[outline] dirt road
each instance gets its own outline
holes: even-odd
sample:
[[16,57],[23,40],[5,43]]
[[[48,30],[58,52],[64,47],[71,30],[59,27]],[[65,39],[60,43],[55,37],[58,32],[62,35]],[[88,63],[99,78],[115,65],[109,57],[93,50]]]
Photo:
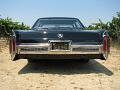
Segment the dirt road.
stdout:
[[27,60],[23,59],[16,61],[12,61],[10,60],[10,56],[8,50],[8,49],[6,46],[0,53],[0,90],[120,90],[120,50],[116,50],[115,48],[111,48],[111,52],[110,56],[107,61],[96,60],[92,60],[88,63],[86,64],[81,63],[78,61],[48,61],[36,63],[28,63]]

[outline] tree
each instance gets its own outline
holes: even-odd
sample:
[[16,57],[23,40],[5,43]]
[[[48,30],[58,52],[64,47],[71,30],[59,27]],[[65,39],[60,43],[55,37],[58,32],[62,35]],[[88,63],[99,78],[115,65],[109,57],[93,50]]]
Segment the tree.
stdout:
[[7,17],[8,18],[2,19],[4,18],[0,18],[0,35],[1,37],[6,36],[10,35],[8,34],[11,33],[11,30],[21,29],[25,30],[29,29],[29,26],[25,25],[22,21],[22,23],[12,21],[12,19]]
[[118,42],[120,42],[120,12],[117,12],[117,16],[115,18],[115,15],[110,23],[109,21],[108,30],[112,37],[115,37],[113,38],[117,39]]
[[87,29],[94,30],[99,29],[103,28],[102,29],[108,30],[108,32],[110,36],[113,40],[118,40],[116,41],[120,42],[120,12],[117,12],[117,15],[113,17],[111,22],[103,23],[102,20],[99,19],[99,23],[93,23],[93,24],[88,26]]

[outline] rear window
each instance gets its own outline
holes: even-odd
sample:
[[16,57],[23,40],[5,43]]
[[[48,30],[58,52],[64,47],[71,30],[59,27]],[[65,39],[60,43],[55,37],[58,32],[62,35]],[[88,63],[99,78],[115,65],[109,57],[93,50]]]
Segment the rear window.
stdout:
[[83,28],[83,27],[79,21],[74,19],[75,20],[67,19],[39,19],[35,24],[33,27],[34,28],[49,28],[47,29],[52,28]]

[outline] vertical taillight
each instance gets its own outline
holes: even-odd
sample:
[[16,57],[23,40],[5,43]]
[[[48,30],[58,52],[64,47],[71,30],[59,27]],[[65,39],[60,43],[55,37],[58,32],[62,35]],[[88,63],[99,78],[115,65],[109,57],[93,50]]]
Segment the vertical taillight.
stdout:
[[10,48],[10,53],[12,53],[16,51],[16,42],[15,37],[11,37],[10,41],[10,45],[9,50]]
[[103,49],[105,53],[107,50],[107,37],[105,32],[104,35],[103,39],[104,37],[103,45]]
[[13,41],[12,45],[13,43],[13,52],[15,52],[16,48],[16,42],[15,37],[12,39]]
[[10,37],[9,48],[10,53],[12,53],[12,39]]

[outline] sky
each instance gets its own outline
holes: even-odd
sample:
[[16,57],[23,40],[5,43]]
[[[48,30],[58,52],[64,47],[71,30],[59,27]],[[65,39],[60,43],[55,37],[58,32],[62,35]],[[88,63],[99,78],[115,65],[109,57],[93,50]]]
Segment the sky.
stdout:
[[120,0],[0,0],[0,18],[4,18],[9,17],[13,19],[14,21],[23,22],[28,25],[31,26],[32,26],[37,19],[43,17],[74,17],[79,18],[84,25],[87,26],[93,23],[99,22],[99,18],[100,19],[104,22],[111,21],[113,16],[115,16],[117,11],[118,13],[120,10]]

